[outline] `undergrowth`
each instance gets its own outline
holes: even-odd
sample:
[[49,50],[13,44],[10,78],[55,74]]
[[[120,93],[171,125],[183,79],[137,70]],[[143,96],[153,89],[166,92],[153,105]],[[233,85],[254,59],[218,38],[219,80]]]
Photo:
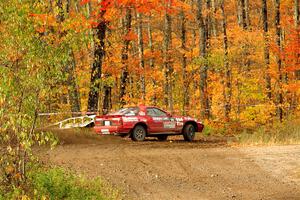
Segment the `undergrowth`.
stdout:
[[24,200],[31,199],[40,199],[59,200],[63,199],[68,200],[79,200],[83,199],[92,200],[111,200],[119,198],[119,192],[99,179],[88,179],[82,176],[77,175],[70,171],[61,168],[55,167],[50,169],[39,167],[33,167],[29,172],[25,187],[15,187],[7,192],[4,188],[0,186],[0,200],[13,199],[20,199]]

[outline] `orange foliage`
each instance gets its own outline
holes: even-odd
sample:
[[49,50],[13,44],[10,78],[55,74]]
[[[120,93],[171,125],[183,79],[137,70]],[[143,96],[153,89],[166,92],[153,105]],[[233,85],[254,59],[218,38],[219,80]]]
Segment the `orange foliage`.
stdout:
[[[223,120],[224,116],[224,56],[222,24],[223,18],[220,5],[216,3],[216,10],[203,8],[203,17],[211,17],[210,21],[204,21],[210,23],[216,22],[216,35],[213,34],[213,25],[209,24],[209,37],[208,60],[203,60],[199,55],[199,31],[197,19],[197,6],[190,1],[172,0],[170,9],[165,6],[167,1],[151,0],[140,1],[132,0],[105,0],[98,4],[98,1],[83,0],[79,3],[83,6],[91,1],[92,7],[91,16],[85,17],[83,11],[78,13],[74,8],[64,23],[58,25],[54,14],[29,14],[36,22],[36,29],[38,33],[43,33],[51,29],[84,33],[86,38],[91,39],[93,30],[101,20],[107,21],[108,30],[105,42],[105,58],[103,62],[101,84],[112,86],[112,105],[115,110],[119,105],[120,80],[122,69],[127,66],[129,74],[127,90],[124,99],[128,104],[154,104],[153,97],[157,99],[156,105],[164,106],[165,78],[164,60],[165,18],[166,11],[171,17],[172,25],[172,33],[171,46],[168,52],[172,69],[172,82],[174,102],[174,110],[182,113],[184,95],[188,95],[188,104],[185,108],[189,115],[200,116],[200,104],[199,99],[201,94],[199,89],[200,71],[203,67],[203,62],[208,64],[208,78],[207,82],[210,110],[213,120]],[[232,108],[230,118],[252,126],[259,123],[267,123],[275,114],[278,89],[279,74],[276,57],[280,56],[282,60],[282,72],[287,81],[283,85],[285,103],[289,105],[291,96],[288,92],[295,93],[299,92],[299,83],[295,77],[295,71],[300,69],[300,44],[299,29],[295,28],[293,16],[293,0],[282,0],[280,9],[281,13],[281,27],[284,33],[281,49],[276,44],[276,39],[274,23],[274,12],[273,1],[268,0],[270,62],[268,71],[264,58],[264,41],[261,17],[261,0],[249,1],[249,14],[250,24],[246,30],[238,25],[237,4],[235,0],[230,0],[225,2],[225,10],[227,26],[228,46],[228,61],[231,71],[232,94],[231,99]],[[89,90],[90,66],[93,61],[93,46],[90,42],[85,46],[80,46],[75,53],[78,82],[81,94],[81,102],[86,110],[87,95]],[[137,27],[138,29],[137,13],[142,14],[142,23],[144,70],[140,66]],[[124,25],[125,9],[130,9],[132,16],[132,27],[128,34],[124,35]],[[268,99],[266,95],[265,80],[266,73],[270,73],[272,88],[272,100]],[[121,58],[124,39],[130,41],[128,59],[124,64]],[[182,47],[182,32],[181,28],[182,22],[179,15],[182,10],[185,17],[186,36],[185,47]],[[141,85],[140,81],[143,74],[145,76],[146,92],[146,98],[144,102],[141,101]],[[50,34],[46,37],[50,44],[64,42],[64,37],[60,38]],[[186,66],[183,70],[182,61],[182,55],[186,55]],[[185,85],[186,84],[188,94],[183,93]],[[183,77],[184,69],[187,74]],[[151,28],[151,42],[149,36]],[[100,104],[102,100],[100,96]]]

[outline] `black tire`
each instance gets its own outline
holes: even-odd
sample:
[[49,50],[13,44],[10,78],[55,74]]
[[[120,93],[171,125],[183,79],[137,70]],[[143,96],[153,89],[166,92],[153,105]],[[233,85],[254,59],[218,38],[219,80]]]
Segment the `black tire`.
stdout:
[[185,141],[189,141],[189,142],[193,141],[193,140],[195,136],[195,128],[192,124],[188,124],[184,127],[183,132],[183,136]]
[[144,127],[140,125],[138,125],[133,129],[132,133],[131,138],[133,141],[143,141],[145,139],[146,135],[146,131]]
[[160,141],[166,141],[168,137],[168,135],[160,135],[156,137],[158,138],[157,139]]

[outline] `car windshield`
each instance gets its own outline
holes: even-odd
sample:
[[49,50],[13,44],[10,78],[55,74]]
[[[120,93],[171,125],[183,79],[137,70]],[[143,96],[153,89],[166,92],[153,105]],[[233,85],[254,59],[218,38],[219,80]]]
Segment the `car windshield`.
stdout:
[[131,107],[127,108],[123,108],[115,112],[112,112],[107,115],[121,115],[132,116],[136,116],[138,114],[139,110],[139,108],[137,107]]

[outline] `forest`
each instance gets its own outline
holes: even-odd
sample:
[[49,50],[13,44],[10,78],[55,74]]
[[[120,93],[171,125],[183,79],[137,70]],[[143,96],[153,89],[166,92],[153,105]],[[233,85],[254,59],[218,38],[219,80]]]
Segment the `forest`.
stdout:
[[242,123],[263,124],[277,118],[281,121],[297,113],[299,97],[299,81],[300,77],[299,64],[299,0],[263,1],[233,0],[181,1],[177,0],[163,1],[150,1],[112,0],[95,1],[50,0],[48,1],[6,1],[1,3],[1,105],[2,113],[21,111],[27,107],[22,104],[30,104],[32,112],[44,113],[73,112],[83,113],[87,112],[106,113],[124,106],[141,104],[148,105],[156,105],[176,114],[186,114],[213,121],[238,121]]
[[0,141],[5,147],[0,162],[5,172],[14,172],[16,177],[5,181],[10,183],[24,180],[26,159],[31,156],[31,148],[37,141],[42,144],[52,141],[50,134],[36,131],[41,125],[69,117],[95,113],[101,115],[123,107],[135,105],[152,105],[160,107],[173,114],[188,115],[202,120],[205,124],[215,128],[222,128],[227,134],[234,134],[233,130],[252,129],[259,126],[271,125],[299,118],[300,111],[300,33],[299,0],[131,0],[1,0],[0,8]]

